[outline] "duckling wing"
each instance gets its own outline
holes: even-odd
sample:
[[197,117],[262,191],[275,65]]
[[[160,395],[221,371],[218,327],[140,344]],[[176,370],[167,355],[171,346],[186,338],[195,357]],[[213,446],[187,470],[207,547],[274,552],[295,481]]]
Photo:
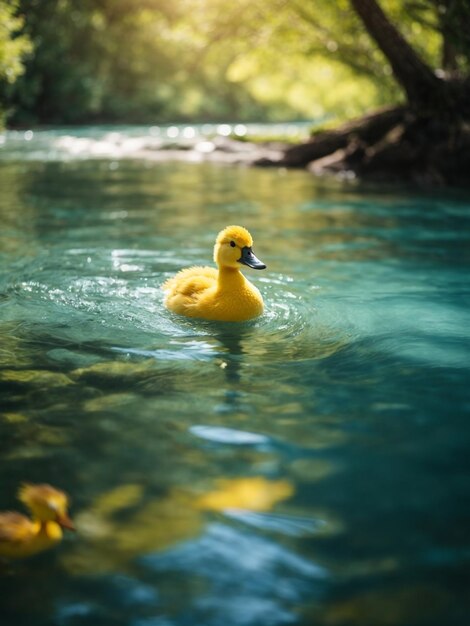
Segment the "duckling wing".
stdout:
[[216,287],[218,273],[215,268],[205,267],[193,267],[181,271],[163,285],[163,288],[166,292],[165,303],[168,309],[176,313],[191,316],[197,315],[197,307],[199,299],[210,290]]
[[19,513],[11,512],[0,513],[0,547],[2,543],[21,543],[31,538],[35,533],[35,527],[33,522],[25,516]]
[[199,293],[213,286],[217,280],[217,269],[209,267],[191,267],[178,272],[175,276],[164,283],[163,288],[170,296],[179,294],[185,296],[190,297]]
[[167,297],[179,295],[189,298],[196,296],[207,289],[214,286],[217,281],[217,270],[212,267],[191,267],[182,270],[164,283],[163,288],[167,293]]

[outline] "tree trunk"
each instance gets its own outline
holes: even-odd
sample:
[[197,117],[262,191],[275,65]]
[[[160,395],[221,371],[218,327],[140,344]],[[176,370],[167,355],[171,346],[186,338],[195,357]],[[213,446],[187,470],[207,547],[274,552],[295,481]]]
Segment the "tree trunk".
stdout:
[[443,35],[442,52],[441,57],[442,69],[445,73],[446,76],[452,76],[458,73],[458,68],[456,50],[444,31]]
[[[442,49],[441,57],[442,69],[445,73],[445,77],[458,77],[457,49],[453,40],[457,38],[455,32],[455,23],[457,20],[462,29],[466,29],[465,18],[465,10],[460,12],[455,0],[433,0],[435,4],[442,37]],[[467,7],[467,15],[469,10]]]
[[352,6],[362,21],[368,33],[375,41],[389,62],[395,77],[406,93],[410,107],[424,113],[438,109],[446,108],[448,98],[445,82],[437,77],[432,70],[418,55],[397,29],[389,20],[379,5],[376,0],[350,0]]

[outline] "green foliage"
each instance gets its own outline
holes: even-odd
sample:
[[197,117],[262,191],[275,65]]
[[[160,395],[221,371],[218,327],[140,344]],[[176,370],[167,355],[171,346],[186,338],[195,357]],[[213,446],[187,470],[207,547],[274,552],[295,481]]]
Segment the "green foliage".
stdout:
[[236,117],[242,109],[250,116],[261,115],[263,110],[247,92],[237,90],[225,77],[225,66],[215,62],[210,66],[199,62],[206,43],[187,16],[192,14],[194,8],[188,0],[69,0],[20,0],[21,9],[26,15],[25,31],[34,43],[35,53],[27,64],[25,73],[7,94],[16,111],[11,122],[18,124],[46,123],[51,124],[105,121],[150,122],[176,119]]
[[26,36],[16,36],[24,24],[22,18],[15,15],[16,6],[16,2],[7,2],[4,0],[0,0],[0,79],[11,82],[22,72],[23,68],[21,61],[23,55],[31,50],[31,46]]
[[[143,50],[149,31],[144,29],[142,38],[140,28],[145,16],[145,7],[138,9],[136,3],[129,0],[80,0],[19,0],[27,19],[25,29],[35,46],[35,53],[27,65],[25,74],[18,80],[12,97],[17,109],[16,122],[76,123],[85,119],[98,119],[104,111],[111,120],[125,112],[130,115],[147,110],[159,110],[161,106],[157,85],[148,83],[153,73],[158,83],[169,69],[167,56],[162,49]],[[131,97],[135,91],[139,93],[139,99]],[[160,19],[167,17],[161,12]]]
[[[239,0],[235,3],[227,0],[20,0],[14,3],[0,0],[0,76],[4,75],[0,93],[13,111],[12,124],[107,122],[159,122],[183,120],[264,119],[350,117],[373,107],[400,101],[402,95],[393,78],[390,66],[367,33],[348,0]],[[381,0],[380,4],[425,61],[435,68],[441,67],[445,46],[454,72],[468,73],[470,56],[469,29],[460,26],[470,22],[470,0]],[[25,72],[21,75],[21,57],[28,49],[31,40],[35,52],[27,57]],[[15,36],[25,20],[21,35]]]
[[[23,26],[23,22],[22,18],[16,15],[16,3],[10,1],[0,0],[0,84],[13,83],[23,70],[22,59],[31,49],[31,43],[25,35],[16,36]],[[0,128],[2,125],[4,113],[0,102]]]

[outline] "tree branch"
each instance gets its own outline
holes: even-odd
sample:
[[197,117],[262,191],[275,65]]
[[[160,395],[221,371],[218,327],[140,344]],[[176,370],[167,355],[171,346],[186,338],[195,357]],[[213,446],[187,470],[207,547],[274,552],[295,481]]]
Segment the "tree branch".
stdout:
[[397,29],[389,20],[379,5],[375,0],[350,0],[351,4],[362,21],[368,33],[375,41],[386,57],[391,66],[395,78],[403,88],[412,107],[426,110],[431,103],[436,104],[436,100],[445,98],[441,80],[436,76],[432,70],[419,56]]

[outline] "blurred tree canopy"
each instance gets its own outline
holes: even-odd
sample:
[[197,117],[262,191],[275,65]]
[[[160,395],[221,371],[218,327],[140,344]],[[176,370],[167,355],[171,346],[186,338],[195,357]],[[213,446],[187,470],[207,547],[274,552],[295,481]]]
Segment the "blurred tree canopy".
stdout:
[[[32,49],[29,39],[24,35],[19,35],[23,25],[23,20],[16,15],[17,3],[4,0],[0,0],[0,81],[4,84],[10,84],[14,82],[24,69],[21,61],[23,56]],[[2,109],[0,105],[0,127],[2,120]]]
[[[238,0],[65,0],[0,0],[0,107],[7,111],[11,124],[56,124],[100,122],[163,122],[173,120],[255,119],[272,120],[329,116],[350,117],[373,107],[401,102],[408,96],[386,54],[365,26],[358,3],[353,0]],[[382,0],[379,4],[432,73],[465,79],[470,69],[470,0]]]

